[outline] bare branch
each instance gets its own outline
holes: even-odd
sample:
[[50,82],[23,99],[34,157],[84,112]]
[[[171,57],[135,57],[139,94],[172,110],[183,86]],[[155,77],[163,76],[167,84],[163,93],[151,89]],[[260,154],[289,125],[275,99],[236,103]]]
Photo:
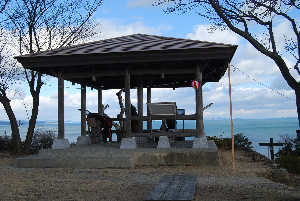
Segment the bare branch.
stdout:
[[0,2],[0,13],[2,13],[5,9],[7,5],[10,1],[11,0],[2,0],[2,2]]

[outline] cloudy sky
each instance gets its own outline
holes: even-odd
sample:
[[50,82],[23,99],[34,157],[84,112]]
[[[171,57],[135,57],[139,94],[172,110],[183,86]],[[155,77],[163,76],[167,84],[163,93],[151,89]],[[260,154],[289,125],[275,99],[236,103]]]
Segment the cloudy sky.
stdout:
[[[260,53],[248,43],[237,35],[227,30],[223,31],[217,30],[213,34],[209,33],[209,22],[194,12],[187,13],[182,15],[172,14],[166,14],[163,12],[164,6],[151,6],[156,0],[104,0],[103,4],[98,10],[94,16],[94,20],[100,23],[98,34],[94,36],[94,40],[99,40],[138,33],[197,40],[215,42],[238,45],[237,51],[232,61],[231,74],[233,110],[233,117],[247,119],[296,117],[296,104],[294,91],[290,89],[286,82],[283,78],[278,68],[273,61]],[[205,110],[204,114],[204,118],[213,118],[217,117],[226,118],[230,118],[229,108],[228,77],[227,72],[224,77],[217,83],[208,83],[204,85],[203,90],[204,105],[213,104],[209,109]],[[152,91],[152,102],[163,101],[176,101],[178,108],[185,108],[187,114],[195,113],[195,91],[191,88],[184,88],[175,90],[161,89]],[[57,120],[57,78],[48,78],[47,85],[42,87],[42,91],[40,95],[40,106],[38,120]],[[70,121],[80,121],[80,91],[79,86],[72,86],[67,80],[65,83],[65,120]],[[24,92],[18,97],[12,100],[11,104],[18,119],[25,120],[29,118],[25,108],[30,109],[30,96],[28,89],[24,88]],[[103,102],[110,105],[106,112],[110,117],[115,117],[119,112],[118,100],[116,94],[117,90],[103,91]],[[275,30],[279,49],[283,48],[283,34],[288,34],[289,25],[284,21],[278,21]],[[87,98],[87,109],[92,112],[97,112],[97,91],[88,89]],[[132,103],[136,106],[136,90],[131,90]],[[291,68],[293,64],[290,60],[289,54],[285,58]],[[0,120],[8,120],[7,115],[1,115]],[[291,73],[299,80],[299,76],[291,69]],[[0,105],[0,114],[5,114],[3,107]],[[146,103],[146,90],[144,93],[144,103]]]

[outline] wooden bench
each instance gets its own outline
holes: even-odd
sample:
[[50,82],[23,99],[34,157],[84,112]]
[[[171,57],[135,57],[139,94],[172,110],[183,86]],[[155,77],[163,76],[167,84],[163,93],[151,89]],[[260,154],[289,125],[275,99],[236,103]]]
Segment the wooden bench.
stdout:
[[100,139],[101,128],[100,127],[101,122],[95,118],[91,117],[89,117],[86,119],[88,126],[88,132],[87,132],[91,139],[91,143],[93,144],[96,143],[100,143],[98,142],[103,141],[102,136],[101,136],[102,138]]
[[147,201],[154,200],[158,200],[162,201],[167,200],[180,200],[191,201],[193,200],[196,183],[197,177],[196,175],[166,175],[161,178],[159,182],[145,200]]
[[[162,121],[162,132],[165,132],[166,130],[166,120],[174,120],[174,127],[177,132],[176,122],[177,108],[177,107],[175,102],[160,102],[158,103],[147,103],[148,110],[150,115],[150,121],[152,121],[153,117],[160,117],[160,118]],[[152,129],[151,127],[151,131],[152,133]]]

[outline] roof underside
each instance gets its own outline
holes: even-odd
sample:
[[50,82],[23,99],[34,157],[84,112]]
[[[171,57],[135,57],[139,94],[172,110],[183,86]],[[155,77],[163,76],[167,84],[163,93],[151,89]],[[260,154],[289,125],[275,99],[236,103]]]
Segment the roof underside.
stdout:
[[127,36],[84,44],[21,56],[15,58],[22,64],[24,68],[35,70],[56,77],[60,74],[66,80],[99,89],[120,89],[125,87],[125,80],[124,76],[127,68],[130,75],[130,84],[131,88],[138,87],[142,78],[144,87],[161,88],[169,88],[186,87],[190,86],[190,82],[195,79],[196,66],[200,66],[203,77],[203,84],[207,82],[218,82],[227,69],[227,65],[231,60],[236,50],[237,46],[198,41],[138,34]]

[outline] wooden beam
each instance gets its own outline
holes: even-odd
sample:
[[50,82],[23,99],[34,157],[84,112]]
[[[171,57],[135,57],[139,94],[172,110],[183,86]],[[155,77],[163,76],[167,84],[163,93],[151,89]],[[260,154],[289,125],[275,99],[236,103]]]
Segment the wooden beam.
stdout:
[[131,107],[130,90],[130,78],[129,69],[127,66],[125,76],[125,98],[126,120],[126,138],[128,138],[130,136],[131,132]]
[[[152,121],[150,119],[150,112],[148,111],[148,107],[147,109],[147,119],[148,117],[147,124],[147,129],[151,130],[152,128]],[[151,103],[151,87],[148,87],[147,90],[147,103]]]
[[[137,90],[138,102],[138,115],[139,117],[143,117],[143,81],[142,77],[141,77],[138,84],[139,86]],[[142,133],[143,131],[143,120],[138,120],[138,132]]]
[[[65,73],[62,75],[64,79],[84,78],[89,78],[93,76],[99,77],[110,76],[123,76],[125,75],[125,71],[123,70],[113,70],[109,71],[98,71],[92,72],[94,71],[82,72],[71,72]],[[155,74],[159,74],[159,75],[163,73],[166,74],[186,74],[195,73],[195,69],[181,68],[179,69],[136,69],[129,71],[129,73],[131,76],[136,75]]]
[[101,104],[103,104],[102,101],[102,89],[98,89],[98,114],[103,115],[104,111],[103,105]]
[[[60,139],[64,139],[64,80],[60,75],[58,78],[58,137],[56,138]],[[60,74],[61,76],[61,73]]]
[[[195,62],[196,66],[199,66],[200,70],[200,72],[203,72],[207,66],[208,66],[211,61],[211,59],[207,59],[209,60],[206,60],[202,61],[204,60],[198,61]],[[195,72],[195,74],[197,70],[196,68]]]
[[187,132],[159,132],[143,133],[132,133],[128,136],[133,137],[158,137],[162,136],[175,137],[190,137],[198,135],[196,131],[189,131]]
[[85,84],[81,84],[81,136],[86,136],[86,86]]
[[[175,117],[174,115],[152,115],[151,119],[154,120],[170,119],[174,119]],[[176,121],[177,120],[196,120],[196,115],[176,115]],[[142,119],[143,121],[147,121],[151,118],[147,116],[140,117],[136,116],[131,116],[131,120],[137,120]],[[115,121],[124,120],[126,119],[112,118],[110,119],[114,119]]]

